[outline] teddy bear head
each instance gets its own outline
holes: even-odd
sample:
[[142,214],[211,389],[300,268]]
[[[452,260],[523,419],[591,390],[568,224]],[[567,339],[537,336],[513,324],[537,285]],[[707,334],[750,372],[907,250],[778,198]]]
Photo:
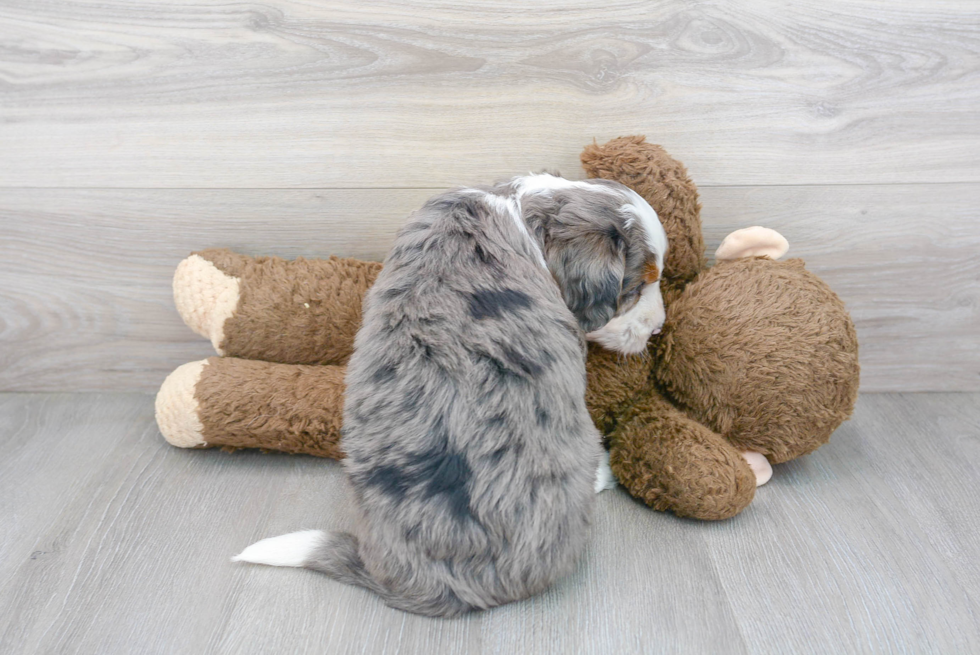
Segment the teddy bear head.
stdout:
[[[660,335],[654,336],[642,357],[624,363],[592,348],[590,352],[590,383],[594,383],[594,406],[607,408],[605,414],[594,417],[600,426],[632,402],[630,391],[643,386],[643,374],[691,417],[719,433],[739,448],[764,454],[775,464],[817,449],[853,410],[858,388],[859,370],[855,329],[843,303],[824,282],[805,268],[801,260],[775,261],[786,248],[741,249],[744,255],[725,261],[720,249],[716,266],[706,267],[697,190],[683,165],[658,146],[647,142],[643,136],[629,136],[586,147],[581,158],[587,175],[625,183],[645,198],[657,212],[670,242],[661,281],[667,318]],[[739,231],[752,240],[759,236],[750,229]],[[738,251],[730,242],[735,233],[722,246]],[[601,402],[607,396],[619,402]]]
[[[669,244],[660,281],[669,323],[671,312],[671,304],[682,296],[684,288],[696,279],[705,266],[704,248],[697,189],[683,165],[672,157],[660,146],[646,142],[644,136],[623,136],[601,145],[595,143],[586,147],[581,155],[581,162],[588,177],[608,179],[627,185],[646,199],[655,210],[664,228]],[[650,393],[651,369],[657,367],[657,360],[652,354],[659,339],[654,335],[646,352],[628,357],[604,349],[594,343],[589,344],[588,369],[589,381],[587,399],[594,422],[607,435],[636,402],[637,397]]]
[[581,155],[582,165],[588,177],[614,180],[630,187],[647,200],[657,213],[665,231],[669,245],[660,280],[666,306],[677,297],[685,285],[694,280],[705,266],[704,245],[697,188],[688,175],[686,168],[658,145],[647,143],[644,136],[624,136],[612,140],[602,145],[594,144],[587,146]]

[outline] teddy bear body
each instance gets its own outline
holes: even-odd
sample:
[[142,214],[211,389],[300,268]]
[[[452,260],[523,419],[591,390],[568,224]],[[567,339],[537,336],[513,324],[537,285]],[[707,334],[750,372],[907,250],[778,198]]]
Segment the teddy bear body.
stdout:
[[[756,477],[742,453],[751,450],[778,464],[817,449],[853,410],[858,384],[857,340],[851,320],[839,298],[798,260],[777,261],[764,256],[733,259],[706,269],[696,189],[681,164],[641,137],[625,137],[586,148],[581,160],[589,177],[603,177],[625,183],[646,198],[658,213],[670,241],[662,282],[667,318],[660,335],[652,337],[645,353],[626,357],[590,344],[587,361],[588,388],[586,400],[595,424],[607,438],[613,472],[630,493],[656,509],[702,519],[725,519],[744,509],[755,495]],[[182,366],[165,382],[157,399],[158,422],[168,442],[187,447],[259,448],[340,458],[344,368],[360,321],[361,301],[382,265],[346,259],[284,261],[276,258],[250,258],[220,249],[196,253],[181,264],[175,276],[175,300],[188,325],[211,340],[223,356]]]

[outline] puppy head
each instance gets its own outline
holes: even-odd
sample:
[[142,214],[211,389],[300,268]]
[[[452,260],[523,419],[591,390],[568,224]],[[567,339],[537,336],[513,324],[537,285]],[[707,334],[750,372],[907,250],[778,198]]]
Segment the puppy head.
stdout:
[[661,273],[668,246],[666,235],[656,213],[644,199],[632,190],[623,187],[627,201],[619,210],[626,216],[624,227],[630,238],[632,260],[628,254],[625,274],[616,314],[607,324],[587,334],[587,338],[607,348],[626,354],[635,354],[643,351],[651,335],[659,333],[665,319],[665,311],[660,284]]
[[660,330],[665,316],[659,280],[667,247],[666,237],[654,210],[637,194],[621,184],[603,180],[573,182],[550,176],[531,176],[518,185],[524,221],[543,243],[544,256],[566,303],[589,338],[610,349],[627,354],[642,352],[651,334]]

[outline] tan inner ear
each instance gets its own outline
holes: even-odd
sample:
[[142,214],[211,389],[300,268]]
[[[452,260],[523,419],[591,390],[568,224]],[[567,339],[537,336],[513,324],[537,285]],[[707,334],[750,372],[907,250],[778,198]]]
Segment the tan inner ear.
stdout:
[[661,275],[655,262],[647,262],[644,268],[643,279],[646,284],[651,284],[657,281]]

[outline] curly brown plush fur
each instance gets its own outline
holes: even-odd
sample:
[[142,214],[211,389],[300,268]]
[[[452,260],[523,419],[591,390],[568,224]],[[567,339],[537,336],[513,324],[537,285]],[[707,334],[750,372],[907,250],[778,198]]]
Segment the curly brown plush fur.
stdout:
[[209,359],[195,388],[204,440],[208,445],[230,448],[257,448],[340,459],[344,457],[340,444],[345,385],[344,378],[346,370],[344,366],[316,366],[281,364],[228,357],[222,358],[214,357]]
[[[706,269],[697,191],[682,164],[642,137],[624,137],[586,148],[581,157],[587,175],[622,181],[646,198],[658,213],[670,243],[662,284],[667,317],[661,334],[652,338],[645,354],[627,357],[589,346],[587,405],[597,426],[607,436],[613,470],[626,490],[652,507],[700,519],[724,519],[744,509],[755,495],[755,476],[740,451],[756,450],[774,462],[786,461],[817,449],[852,412],[858,388],[857,342],[852,322],[839,298],[798,260],[776,261],[761,257],[732,260]],[[340,426],[344,368],[360,318],[360,301],[380,269],[378,264],[338,259],[289,262],[273,258],[253,259],[225,251],[198,252],[197,272],[237,283],[239,300],[230,316],[214,318],[215,325],[195,328],[207,336],[221,335],[223,357],[170,376],[158,395],[158,420],[167,439],[179,446],[253,447],[340,458]],[[186,293],[195,283],[175,279],[175,294]]]
[[850,415],[858,388],[856,334],[840,299],[797,259],[780,262],[764,258],[749,258],[720,263],[700,275],[672,305],[672,319],[652,347],[659,364],[654,371],[655,378],[671,397],[680,400],[691,417],[717,432],[738,449],[761,452],[775,464],[809,453],[827,441],[838,425]]
[[237,310],[225,323],[222,349],[226,355],[289,364],[316,364],[345,363],[352,353],[353,339],[361,323],[361,299],[381,270],[381,263],[331,257],[328,261],[338,264],[324,268],[320,260],[299,259],[289,262],[273,257],[250,258],[226,250],[212,249],[198,253],[228,275],[240,280],[241,294]]

